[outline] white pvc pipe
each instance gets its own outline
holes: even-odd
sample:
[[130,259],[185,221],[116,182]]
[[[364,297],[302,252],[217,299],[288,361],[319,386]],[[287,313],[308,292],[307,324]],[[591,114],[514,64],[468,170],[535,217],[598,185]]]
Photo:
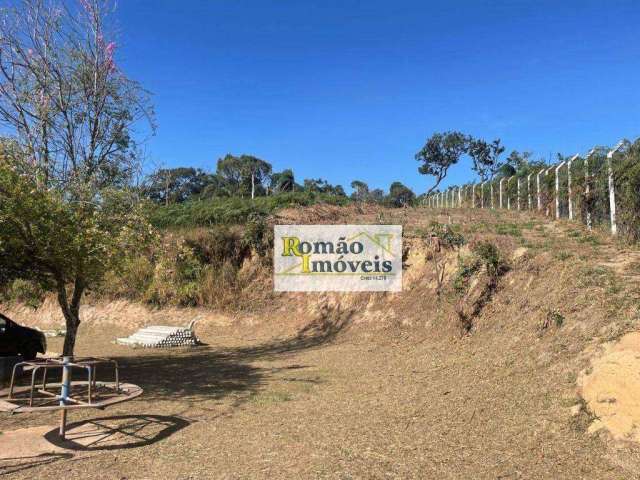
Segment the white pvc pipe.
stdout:
[[567,181],[568,189],[568,209],[569,219],[572,220],[574,219],[573,210],[572,186],[571,168],[573,161],[579,158],[579,154],[576,154],[569,160],[567,165],[568,175],[568,183]]
[[531,186],[531,178],[532,174],[529,174],[527,177],[527,186],[528,206],[528,210],[531,210],[532,206]]
[[614,180],[613,175],[612,162],[613,156],[616,152],[620,150],[623,144],[621,141],[618,145],[607,154],[608,182],[609,193],[610,209],[610,213],[611,231],[613,235],[617,234],[616,210],[615,195]]
[[541,198],[540,179],[540,175],[545,171],[544,169],[539,172],[538,172],[536,176],[537,186],[537,209],[540,211],[542,208]]
[[559,189],[559,170],[564,166],[566,162],[564,161],[555,167],[555,195],[556,219],[560,219],[560,210]]

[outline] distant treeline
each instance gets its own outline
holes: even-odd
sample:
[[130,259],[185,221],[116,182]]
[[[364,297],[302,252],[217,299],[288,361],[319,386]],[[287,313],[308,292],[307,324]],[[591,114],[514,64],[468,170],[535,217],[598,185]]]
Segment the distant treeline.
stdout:
[[416,195],[410,188],[399,182],[392,182],[387,193],[380,189],[370,189],[365,182],[356,179],[350,184],[354,192],[348,197],[342,185],[333,185],[323,179],[304,179],[302,183],[298,183],[291,168],[275,173],[270,163],[250,155],[233,156],[229,154],[218,160],[215,173],[209,173],[199,168],[187,167],[157,169],[146,177],[139,189],[140,194],[158,206],[150,211],[152,223],[159,227],[180,227],[243,223],[252,214],[268,214],[280,208],[308,205],[319,202],[342,205],[350,201],[377,203],[392,207],[411,206],[416,200]]

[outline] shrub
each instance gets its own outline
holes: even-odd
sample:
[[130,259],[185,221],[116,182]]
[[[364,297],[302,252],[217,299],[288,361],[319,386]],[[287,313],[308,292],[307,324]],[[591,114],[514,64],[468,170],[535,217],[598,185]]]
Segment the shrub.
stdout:
[[430,236],[434,236],[439,238],[441,246],[447,248],[458,248],[465,244],[465,239],[463,235],[457,232],[449,225],[439,223],[434,221],[430,225],[430,230],[427,235]]
[[10,283],[5,293],[6,298],[10,301],[24,304],[33,308],[37,308],[43,301],[45,292],[43,290],[39,285],[33,282],[21,279],[17,279]]
[[464,293],[471,277],[478,271],[481,266],[481,262],[476,258],[463,257],[459,259],[458,268],[454,278],[453,285],[455,291],[459,294]]
[[216,269],[220,268],[225,262],[229,262],[238,269],[246,258],[250,255],[250,248],[244,242],[239,230],[226,226],[218,226],[204,231],[201,230],[188,234],[185,239],[185,246],[191,250],[201,265],[210,265]]
[[204,267],[194,252],[186,242],[179,241],[175,247],[165,249],[155,268],[153,280],[145,294],[145,299],[149,302],[160,306],[168,304],[183,306],[192,306],[197,304],[200,277]]
[[517,224],[505,223],[501,223],[496,225],[496,233],[500,235],[508,235],[518,237],[522,237],[522,232]]
[[153,281],[155,268],[153,262],[146,256],[141,255],[128,258],[123,261],[120,267],[116,270],[111,270],[106,273],[102,284],[98,290],[100,294],[116,297],[122,297],[134,300],[142,297]]
[[265,257],[269,251],[273,246],[273,230],[268,226],[265,215],[256,214],[252,214],[246,224],[243,236],[243,242],[248,248],[252,249],[261,257]]
[[485,266],[487,273],[490,277],[498,277],[506,271],[507,267],[506,263],[502,258],[498,247],[490,241],[480,241],[473,244],[471,247],[472,252],[477,256],[481,263]]

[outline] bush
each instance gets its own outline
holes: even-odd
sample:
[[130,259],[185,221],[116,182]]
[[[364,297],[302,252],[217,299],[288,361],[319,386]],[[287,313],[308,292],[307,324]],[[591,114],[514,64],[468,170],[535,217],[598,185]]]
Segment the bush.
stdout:
[[153,280],[144,295],[146,301],[159,306],[170,304],[182,306],[192,306],[197,304],[200,277],[204,267],[192,249],[184,241],[180,241],[172,248],[166,248],[155,266]]
[[480,241],[471,245],[472,252],[477,256],[481,263],[485,266],[487,273],[490,277],[497,277],[503,274],[507,268],[506,262],[502,258],[498,247],[490,241]]
[[245,227],[243,238],[243,244],[255,251],[260,257],[265,257],[269,251],[273,246],[273,229],[269,228],[264,215],[256,214],[250,215],[250,217]]
[[470,278],[478,271],[481,266],[480,260],[476,258],[470,258],[468,257],[459,259],[458,269],[455,275],[453,283],[454,290],[459,294],[463,293],[467,288]]
[[98,290],[100,294],[115,297],[127,298],[133,300],[139,300],[152,283],[154,276],[154,264],[148,257],[142,256],[132,257],[123,261],[119,269],[106,272],[104,279]]
[[224,263],[228,262],[236,268],[240,268],[243,262],[250,254],[250,248],[244,241],[240,231],[227,226],[219,226],[203,231],[197,231],[186,235],[185,240],[185,246],[191,250],[201,265],[210,265],[215,269],[221,268]]
[[440,241],[440,246],[447,248],[458,248],[465,244],[465,239],[463,235],[457,232],[449,225],[439,223],[434,221],[430,225],[430,229],[426,236],[438,237]]
[[37,308],[43,301],[45,293],[41,287],[35,283],[25,280],[17,279],[11,282],[5,292],[5,296],[8,301],[24,304],[33,308]]

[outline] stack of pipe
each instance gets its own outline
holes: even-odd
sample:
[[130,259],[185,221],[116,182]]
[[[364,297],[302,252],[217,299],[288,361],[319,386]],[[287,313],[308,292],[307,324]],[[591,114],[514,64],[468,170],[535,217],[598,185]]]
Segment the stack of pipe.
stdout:
[[116,339],[116,343],[123,345],[136,346],[148,348],[164,348],[171,347],[192,346],[200,344],[192,329],[187,327],[163,326],[150,326],[141,329],[129,337]]

